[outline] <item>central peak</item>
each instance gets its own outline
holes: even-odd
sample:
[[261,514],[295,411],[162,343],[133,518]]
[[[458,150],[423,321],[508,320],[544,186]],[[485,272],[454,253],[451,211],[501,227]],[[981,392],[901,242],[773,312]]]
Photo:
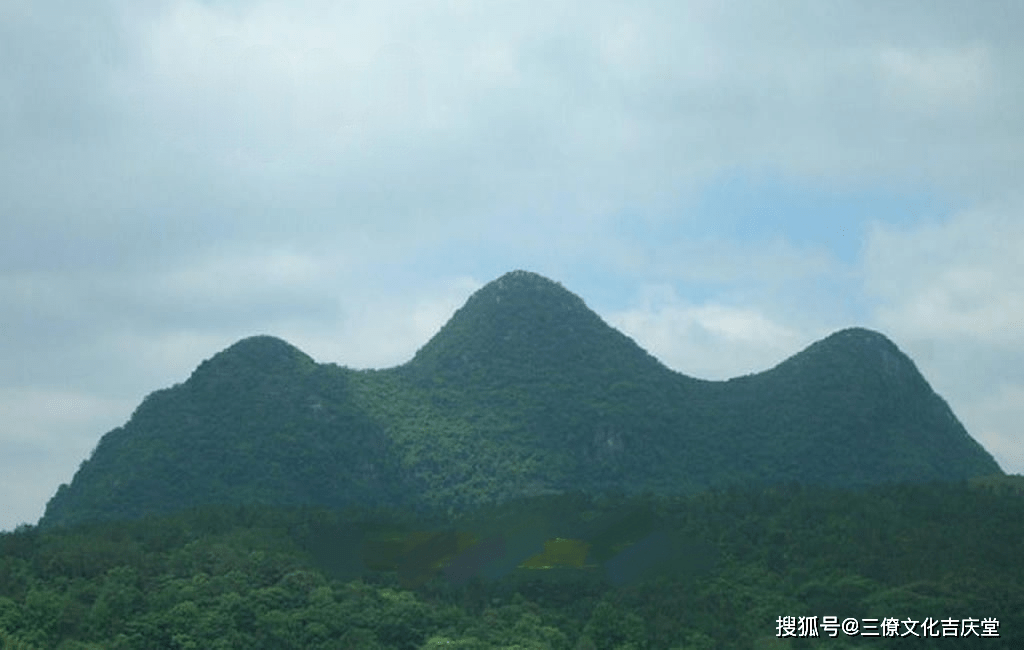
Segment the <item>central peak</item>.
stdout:
[[474,309],[524,324],[529,321],[547,322],[549,318],[560,315],[571,314],[580,315],[587,314],[596,317],[587,307],[581,298],[567,290],[559,283],[532,272],[517,270],[505,274],[488,284],[471,296],[464,307],[460,311]]
[[410,364],[413,369],[442,377],[492,381],[544,374],[551,378],[559,375],[572,376],[582,367],[623,371],[623,365],[646,364],[661,366],[629,338],[609,326],[578,297],[560,284],[535,273],[519,270],[505,274],[474,293],[443,327],[416,355]]

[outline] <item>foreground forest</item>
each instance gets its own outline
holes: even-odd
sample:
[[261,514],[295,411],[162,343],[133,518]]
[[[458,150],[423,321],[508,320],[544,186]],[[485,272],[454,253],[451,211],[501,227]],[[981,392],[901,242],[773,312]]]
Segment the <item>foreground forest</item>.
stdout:
[[[505,649],[606,650],[748,648],[1024,648],[1024,490],[1021,476],[998,476],[958,483],[875,487],[860,491],[791,487],[712,491],[683,497],[632,496],[592,498],[578,494],[522,500],[470,515],[413,519],[395,511],[338,511],[260,507],[204,508],[128,522],[105,522],[52,531],[29,526],[0,535],[0,648],[73,650],[246,649]],[[924,621],[937,619],[936,638],[882,637],[884,618]],[[827,633],[821,617],[830,615],[867,624],[877,618],[879,637]],[[819,638],[801,637],[800,617],[817,616]],[[963,638],[963,621],[975,621],[975,636]],[[958,624],[955,635],[940,636],[952,619]],[[779,626],[783,616],[792,616],[795,627]]]

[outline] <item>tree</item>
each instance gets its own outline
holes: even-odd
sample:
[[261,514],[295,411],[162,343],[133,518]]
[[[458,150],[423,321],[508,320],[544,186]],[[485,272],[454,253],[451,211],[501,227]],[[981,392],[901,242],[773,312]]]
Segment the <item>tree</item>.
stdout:
[[594,640],[598,650],[616,650],[619,646],[632,643],[640,647],[645,641],[645,624],[642,618],[635,614],[616,607],[608,601],[601,601],[595,608],[590,619],[584,628],[584,634]]

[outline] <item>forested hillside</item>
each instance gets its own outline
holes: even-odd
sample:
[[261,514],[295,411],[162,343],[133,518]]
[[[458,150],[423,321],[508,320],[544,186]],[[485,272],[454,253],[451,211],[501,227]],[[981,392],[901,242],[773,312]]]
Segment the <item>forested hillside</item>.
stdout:
[[766,372],[721,382],[702,381],[669,370],[623,334],[608,326],[578,297],[546,278],[522,271],[510,273],[480,289],[407,364],[384,370],[358,370],[318,363],[288,343],[269,336],[246,338],[201,364],[185,383],[150,394],[124,426],[106,434],[69,484],[60,486],[40,523],[44,527],[147,516],[207,504],[311,505],[332,508],[366,504],[423,511],[469,511],[486,504],[568,491],[685,494],[716,487],[797,482],[808,485],[863,486],[889,482],[952,480],[1001,473],[995,461],[970,435],[905,354],[882,334],[858,328],[839,331]]

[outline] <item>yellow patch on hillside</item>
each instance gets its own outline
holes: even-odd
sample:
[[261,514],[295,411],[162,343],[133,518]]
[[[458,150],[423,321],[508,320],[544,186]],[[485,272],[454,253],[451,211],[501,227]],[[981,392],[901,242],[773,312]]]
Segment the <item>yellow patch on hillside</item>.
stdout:
[[520,564],[520,568],[535,569],[548,569],[558,567],[584,568],[590,544],[582,540],[555,538],[544,542],[544,551],[529,558]]

